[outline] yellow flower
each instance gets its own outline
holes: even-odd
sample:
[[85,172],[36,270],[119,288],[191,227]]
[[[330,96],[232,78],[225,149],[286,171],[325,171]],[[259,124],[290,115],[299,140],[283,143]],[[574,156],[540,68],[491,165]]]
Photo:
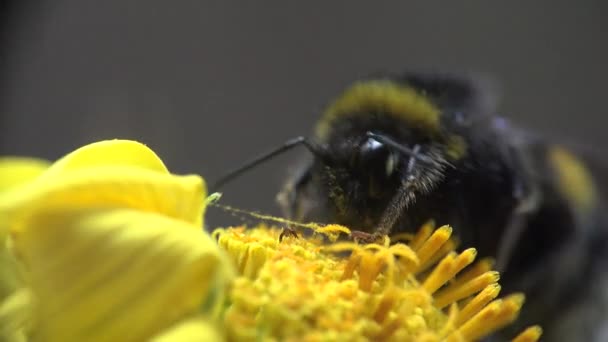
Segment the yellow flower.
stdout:
[[10,250],[15,254],[25,270],[23,287],[15,291],[0,307],[0,332],[6,338],[17,340],[29,337],[43,341],[143,340],[157,336],[161,341],[169,336],[183,338],[218,336],[214,323],[223,304],[224,289],[233,277],[232,269],[215,243],[202,229],[205,189],[203,180],[197,176],[178,176],[169,173],[160,159],[145,146],[131,141],[116,140],[96,143],[81,148],[61,159],[37,177],[17,187],[10,188],[0,195],[0,225],[2,230],[10,232]]
[[[76,150],[50,166],[45,162],[21,159],[0,159],[0,301],[0,341],[140,341],[292,340],[317,341],[327,340],[462,341],[482,338],[515,320],[523,301],[523,295],[515,294],[499,300],[498,274],[492,270],[489,260],[474,261],[476,253],[472,248],[456,254],[450,228],[425,225],[416,235],[388,238],[383,243],[362,245],[335,241],[339,234],[351,233],[345,226],[305,224],[314,231],[310,237],[279,239],[280,229],[261,225],[250,229],[240,228],[218,229],[210,236],[202,230],[206,198],[205,184],[198,175],[180,176],[170,173],[160,159],[144,145],[131,141],[116,140],[95,143]],[[535,326],[521,333],[515,342],[537,341],[542,331]],[[262,220],[270,217],[253,214]]]
[[[230,340],[288,340],[321,341],[327,340],[464,341],[479,339],[510,323],[516,318],[523,301],[523,295],[517,294],[495,300],[499,292],[498,273],[491,270],[491,261],[483,260],[471,265],[476,255],[475,249],[468,249],[459,254],[454,252],[455,244],[450,238],[451,228],[444,226],[433,232],[431,224],[423,226],[416,236],[410,236],[408,244],[399,243],[391,245],[387,238],[384,244],[325,243],[318,231],[310,238],[277,240],[281,230],[260,226],[250,229],[239,228],[219,229],[214,232],[221,246],[231,255],[240,275],[235,282],[230,295],[231,303],[226,312],[225,327]],[[540,328],[534,326],[518,336],[516,341],[536,341],[540,335]],[[324,233],[334,233],[348,229],[333,225],[323,227]],[[339,255],[350,251],[350,256]]]

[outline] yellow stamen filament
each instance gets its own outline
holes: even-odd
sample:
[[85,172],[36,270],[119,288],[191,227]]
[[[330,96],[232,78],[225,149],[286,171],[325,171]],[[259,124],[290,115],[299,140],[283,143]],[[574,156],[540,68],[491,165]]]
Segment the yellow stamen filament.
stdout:
[[342,276],[340,280],[343,280],[350,279],[353,277],[355,269],[360,265],[361,255],[356,251],[354,251],[351,256],[348,260],[344,268],[344,270]]
[[539,326],[532,326],[530,327],[529,327],[512,340],[512,342],[534,342],[538,340],[542,334],[542,328]]
[[406,245],[401,244],[397,244],[390,247],[390,252],[395,256],[399,257],[399,264],[403,266],[404,273],[408,272],[416,268],[419,264],[419,260],[416,253],[412,249]]
[[459,309],[457,304],[453,302],[449,309],[448,314],[448,318],[444,326],[441,330],[439,334],[440,336],[444,337],[449,335],[455,331],[456,327],[455,323],[459,315]]
[[392,320],[387,324],[386,324],[378,335],[371,339],[369,340],[375,340],[382,341],[386,340],[394,334],[396,330],[400,327],[404,325],[404,324],[403,320],[398,317],[396,317],[396,318]]
[[428,260],[447,242],[450,237],[452,232],[452,228],[448,226],[443,226],[436,230],[422,245],[418,250],[416,250],[421,266]]
[[380,323],[384,322],[390,312],[390,310],[399,297],[398,289],[394,286],[390,286],[385,292],[379,304],[373,317],[376,322]]
[[478,294],[474,298],[468,302],[460,312],[456,321],[456,327],[460,326],[476,314],[482,309],[489,303],[497,297],[501,289],[500,284],[492,284],[487,286]]
[[514,320],[524,301],[524,296],[521,294],[514,294],[502,300],[496,300],[487,306],[458,329],[458,330],[466,340],[477,340],[498,329],[510,323]]
[[463,299],[480,291],[489,285],[495,283],[499,280],[499,273],[494,271],[489,271],[477,277],[466,283],[457,286],[451,285],[441,291],[435,295],[435,303],[438,308],[443,308],[453,302]]
[[451,283],[452,286],[458,286],[463,284],[487,272],[492,270],[494,264],[494,260],[490,258],[485,258],[478,261],[469,268],[465,270],[454,279]]
[[457,243],[451,239],[450,239],[431,257],[423,264],[416,269],[416,273],[421,273],[428,270],[432,266],[436,264],[449,253],[455,250]]
[[435,224],[434,221],[430,221],[426,223],[425,223],[414,236],[412,240],[409,245],[414,251],[418,251],[424,242],[429,239],[435,228]]
[[456,253],[450,253],[438,264],[424,282],[422,286],[426,291],[432,294],[438,289],[442,286],[451,278],[446,276],[450,271],[453,266],[456,257]]
[[453,252],[444,258],[425,281],[422,287],[430,293],[433,293],[455,276],[459,272],[472,262],[474,260],[477,253],[475,249],[471,248],[464,251],[459,255],[457,256]]
[[365,291],[369,292],[371,289],[374,281],[379,274],[383,265],[382,260],[374,254],[368,253],[364,253],[361,257],[360,261],[359,272],[359,288]]

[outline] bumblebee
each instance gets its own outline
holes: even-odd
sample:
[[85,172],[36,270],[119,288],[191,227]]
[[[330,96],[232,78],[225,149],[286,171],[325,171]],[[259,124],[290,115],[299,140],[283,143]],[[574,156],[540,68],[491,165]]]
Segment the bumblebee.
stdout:
[[339,223],[357,230],[356,237],[372,240],[383,235],[415,231],[429,219],[451,225],[464,246],[475,246],[481,256],[496,257],[504,292],[523,291],[528,298],[514,330],[535,322],[543,326],[546,340],[608,340],[608,329],[602,330],[602,325],[608,321],[607,229],[601,218],[600,195],[590,173],[580,160],[565,148],[547,142],[513,126],[505,119],[498,116],[493,94],[476,79],[452,75],[409,72],[397,75],[388,74],[358,81],[348,87],[327,106],[311,138],[298,137],[229,174],[218,182],[218,186],[256,165],[295,146],[306,146],[312,157],[290,178],[278,196],[279,202],[289,219]]

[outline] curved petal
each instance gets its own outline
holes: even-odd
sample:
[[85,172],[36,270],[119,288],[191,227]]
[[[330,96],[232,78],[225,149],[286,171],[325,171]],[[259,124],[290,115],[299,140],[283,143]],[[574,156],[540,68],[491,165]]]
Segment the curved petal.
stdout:
[[[0,198],[12,190],[18,189],[37,178],[49,167],[50,163],[40,159],[16,157],[4,157],[0,159]],[[1,219],[0,214],[0,302],[18,288],[19,288],[22,282],[16,261],[8,249],[6,238],[7,238],[8,223]]]
[[212,239],[201,229],[206,189],[203,179],[196,175],[178,176],[170,174],[160,159],[144,145],[132,141],[116,140],[91,144],[68,154],[34,180],[0,195],[0,223],[11,232],[12,251],[27,271],[25,275],[35,317],[32,333],[40,340],[136,340],[149,338],[200,311],[211,317],[223,301],[227,282],[233,277],[232,267]]
[[47,170],[50,165],[50,162],[40,159],[16,157],[2,157],[0,160],[0,194],[17,186],[22,185],[34,179]]
[[170,174],[158,156],[143,144],[127,140],[111,140],[94,143],[78,149],[62,158],[32,182],[14,191],[9,191],[0,196],[0,222],[14,221],[30,212],[34,212],[41,207],[45,208],[70,206],[76,208],[99,207],[127,207],[160,213],[189,221],[201,226],[205,207],[203,199],[206,192],[204,181],[199,176],[177,176]]
[[42,211],[29,217],[14,234],[15,250],[28,269],[30,287],[36,299],[38,319],[35,331],[43,340],[138,340],[148,338],[189,314],[205,307],[210,295],[221,295],[223,287],[231,277],[230,268],[213,240],[201,230],[192,229],[191,224],[154,213],[142,212],[130,209],[92,210],[69,210],[64,211]]
[[84,146],[68,154],[53,164],[49,171],[44,177],[49,177],[69,171],[85,168],[113,165],[129,166],[142,168],[163,173],[169,173],[163,162],[153,151],[143,144],[135,141],[118,139],[97,142]]
[[43,209],[48,210],[52,208],[129,208],[158,213],[193,223],[202,227],[202,219],[204,207],[205,187],[204,181],[198,175],[178,176],[160,173],[138,168],[119,166],[104,166],[71,171],[55,176],[52,181],[37,181],[29,184],[0,198],[0,212],[5,222],[14,222],[22,219],[31,213]]

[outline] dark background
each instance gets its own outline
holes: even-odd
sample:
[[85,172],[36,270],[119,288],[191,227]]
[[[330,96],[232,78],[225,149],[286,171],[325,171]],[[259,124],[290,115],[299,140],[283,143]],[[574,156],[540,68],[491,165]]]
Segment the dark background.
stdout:
[[[513,2],[468,1],[420,2],[368,2],[366,7],[350,1],[270,1],[266,2],[123,0],[48,0],[0,2],[2,29],[0,37],[0,153],[30,155],[54,159],[79,146],[95,140],[120,137],[140,140],[155,150],[175,173],[200,173],[210,180],[259,152],[295,136],[309,133],[322,107],[350,81],[378,70],[423,69],[487,73],[499,82],[502,95],[500,113],[526,127],[559,140],[576,141],[603,151],[607,141],[605,134],[608,69],[607,5],[602,0]],[[278,159],[225,188],[224,202],[250,209],[276,212],[273,199],[290,162],[302,151]]]

